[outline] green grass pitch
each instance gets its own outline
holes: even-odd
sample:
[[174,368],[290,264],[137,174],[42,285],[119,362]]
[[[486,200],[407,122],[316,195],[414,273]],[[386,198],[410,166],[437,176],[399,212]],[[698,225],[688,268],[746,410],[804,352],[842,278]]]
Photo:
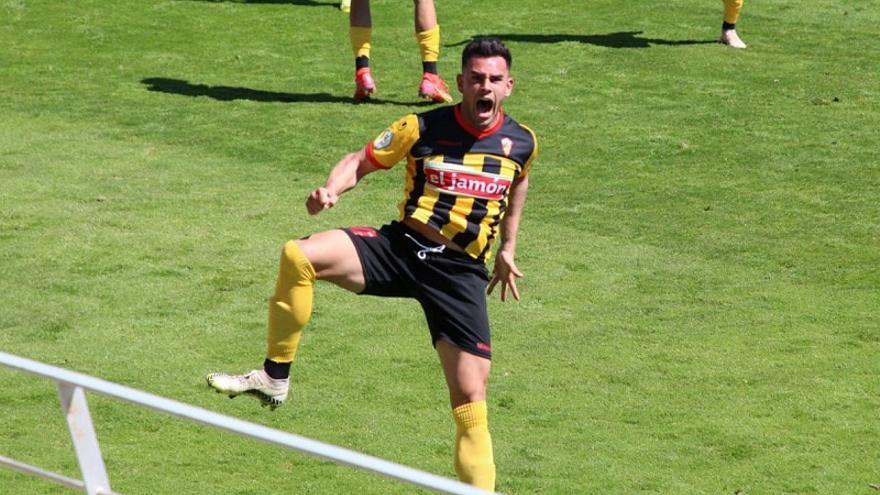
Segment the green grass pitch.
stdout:
[[[521,303],[490,302],[495,354],[489,404],[500,491],[512,494],[869,494],[880,479],[880,202],[880,61],[880,0],[747,1],[738,28],[749,48],[741,52],[719,45],[721,1],[437,0],[442,35],[441,74],[454,82],[462,43],[477,34],[500,34],[513,50],[516,86],[506,110],[538,133],[541,146],[520,233]],[[272,414],[247,397],[232,401],[210,392],[202,377],[215,369],[246,371],[262,362],[266,307],[283,241],[345,224],[378,226],[396,215],[403,170],[371,175],[329,212],[309,218],[303,201],[341,155],[362,146],[403,113],[431,108],[418,102],[419,57],[413,34],[411,2],[373,1],[375,104],[352,106],[353,68],[345,17],[331,0],[0,1],[0,350],[451,477],[452,424],[444,383],[417,303],[359,297],[319,284],[315,312],[295,363],[292,401]],[[88,395],[113,488],[123,494],[409,494],[415,488],[97,396]],[[52,382],[2,369],[0,373],[0,454],[79,478],[76,461]],[[0,493],[55,494],[71,490],[0,469]]]

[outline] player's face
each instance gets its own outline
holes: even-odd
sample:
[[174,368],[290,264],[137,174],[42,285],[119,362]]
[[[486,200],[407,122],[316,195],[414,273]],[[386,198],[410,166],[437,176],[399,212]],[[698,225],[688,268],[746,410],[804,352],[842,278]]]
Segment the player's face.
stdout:
[[498,56],[492,57],[471,57],[457,77],[458,88],[463,97],[461,106],[462,114],[469,124],[480,131],[492,126],[499,117],[502,102],[511,94],[513,84],[506,61],[503,57]]

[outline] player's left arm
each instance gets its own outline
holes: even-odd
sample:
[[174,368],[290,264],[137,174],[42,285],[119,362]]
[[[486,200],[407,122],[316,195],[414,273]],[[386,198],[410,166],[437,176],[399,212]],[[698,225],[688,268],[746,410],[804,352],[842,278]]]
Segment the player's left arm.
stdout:
[[517,269],[515,262],[515,255],[517,238],[520,220],[528,189],[529,183],[528,174],[514,181],[509,194],[506,213],[501,223],[501,243],[497,253],[492,276],[487,291],[490,295],[497,284],[501,282],[501,301],[506,302],[508,289],[516,301],[520,300],[520,295],[516,283],[516,279],[521,278],[524,274]]

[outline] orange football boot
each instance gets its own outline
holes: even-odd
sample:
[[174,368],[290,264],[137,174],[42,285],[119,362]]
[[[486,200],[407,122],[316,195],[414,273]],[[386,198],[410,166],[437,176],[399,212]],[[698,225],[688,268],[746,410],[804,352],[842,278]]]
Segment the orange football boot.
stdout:
[[446,84],[439,75],[426,72],[423,75],[419,88],[419,96],[425,99],[438,103],[451,103],[453,99],[449,92],[448,88]]

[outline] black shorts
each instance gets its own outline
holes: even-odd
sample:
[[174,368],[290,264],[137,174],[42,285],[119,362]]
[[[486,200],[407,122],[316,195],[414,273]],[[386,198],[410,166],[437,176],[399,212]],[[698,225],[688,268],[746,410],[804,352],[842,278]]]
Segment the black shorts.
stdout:
[[488,274],[485,264],[465,254],[434,243],[401,223],[396,221],[377,230],[367,227],[353,227],[344,229],[355,245],[364,271],[365,288],[361,294],[389,297],[406,297],[416,299],[423,308],[434,346],[439,339],[448,342],[471,354],[491,359],[491,343],[486,298]]

